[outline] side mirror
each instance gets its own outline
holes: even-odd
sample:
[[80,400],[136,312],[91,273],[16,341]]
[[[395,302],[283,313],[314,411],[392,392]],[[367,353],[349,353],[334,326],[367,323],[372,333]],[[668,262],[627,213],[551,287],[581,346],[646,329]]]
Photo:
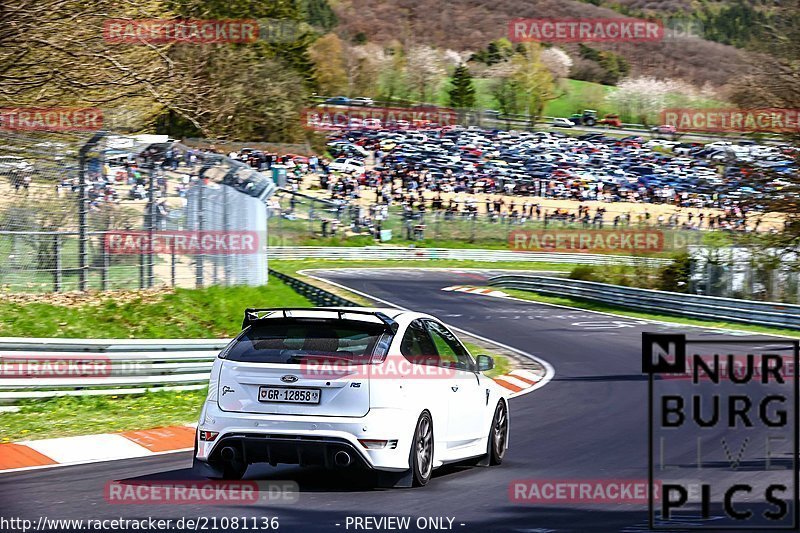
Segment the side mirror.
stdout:
[[490,370],[494,368],[494,362],[493,358],[487,355],[477,355],[477,361],[478,371],[482,372]]

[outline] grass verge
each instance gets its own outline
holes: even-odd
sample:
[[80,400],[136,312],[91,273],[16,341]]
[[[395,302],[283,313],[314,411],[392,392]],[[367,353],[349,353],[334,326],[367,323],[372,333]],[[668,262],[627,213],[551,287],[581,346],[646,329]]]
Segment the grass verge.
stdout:
[[561,305],[593,311],[612,313],[638,319],[654,320],[694,326],[724,329],[730,329],[755,333],[767,334],[793,338],[800,337],[800,332],[795,330],[745,324],[741,323],[689,318],[665,314],[643,312],[596,302],[564,297],[547,296],[524,290],[501,288],[503,292],[515,297],[536,302]]
[[271,279],[269,285],[258,287],[241,286],[231,287],[212,287],[201,289],[185,289],[149,294],[145,291],[133,293],[110,293],[90,295],[83,301],[75,299],[68,306],[44,302],[28,302],[0,301],[0,336],[31,337],[100,338],[226,338],[240,332],[243,310],[247,307],[310,307],[311,303],[278,280]]
[[483,373],[488,377],[493,378],[510,372],[513,368],[512,368],[510,359],[502,355],[495,353],[485,347],[466,341],[462,341],[474,358],[475,356],[482,354],[488,355],[493,358],[495,365],[493,369]]
[[60,437],[124,431],[183,424],[196,421],[206,394],[206,390],[191,391],[167,391],[147,393],[142,395],[97,397],[62,397],[39,402],[29,401],[21,404],[18,412],[0,414],[0,441],[5,442],[46,438],[56,436]]

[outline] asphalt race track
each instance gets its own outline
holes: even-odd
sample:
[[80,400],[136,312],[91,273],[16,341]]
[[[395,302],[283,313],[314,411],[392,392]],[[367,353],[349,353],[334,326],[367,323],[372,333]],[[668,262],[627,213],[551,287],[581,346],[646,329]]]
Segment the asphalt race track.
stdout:
[[[511,400],[511,447],[502,466],[491,468],[451,467],[437,473],[424,489],[372,490],[363,478],[346,473],[284,467],[252,466],[246,478],[298,481],[301,491],[298,504],[256,508],[251,505],[191,505],[175,506],[109,505],[104,499],[104,485],[111,480],[129,481],[192,479],[190,453],[7,474],[0,477],[0,505],[5,516],[65,518],[248,516],[278,516],[283,531],[354,531],[353,525],[346,529],[346,516],[411,516],[412,532],[417,517],[452,517],[452,531],[546,532],[551,531],[648,531],[647,507],[640,504],[608,504],[567,502],[536,504],[512,502],[509,487],[514,480],[648,480],[647,378],[641,372],[641,332],[686,332],[690,339],[712,339],[721,335],[719,331],[665,325],[521,301],[440,290],[451,285],[481,284],[486,275],[471,271],[421,271],[385,269],[316,271],[316,275],[406,308],[431,313],[451,325],[543,358],[555,368],[555,378],[542,388]],[[697,454],[694,441],[688,438],[668,449],[668,464],[690,463]],[[723,480],[730,474],[710,466],[696,478]],[[765,350],[774,345],[775,338],[755,338]],[[754,466],[752,474],[764,480],[765,474]],[[720,512],[715,504],[711,514]]]

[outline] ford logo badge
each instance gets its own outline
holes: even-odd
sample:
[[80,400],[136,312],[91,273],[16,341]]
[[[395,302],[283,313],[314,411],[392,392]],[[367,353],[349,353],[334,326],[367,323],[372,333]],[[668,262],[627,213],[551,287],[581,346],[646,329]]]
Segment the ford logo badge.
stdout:
[[296,376],[292,375],[285,375],[280,378],[282,382],[289,383],[293,383],[297,381],[298,379]]

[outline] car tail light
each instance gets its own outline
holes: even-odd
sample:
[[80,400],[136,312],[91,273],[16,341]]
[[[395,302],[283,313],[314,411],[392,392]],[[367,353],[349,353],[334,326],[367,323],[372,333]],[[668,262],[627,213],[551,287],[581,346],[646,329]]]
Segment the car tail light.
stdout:
[[214,441],[217,437],[219,434],[219,432],[204,431],[200,431],[199,434],[200,441],[209,442]]

